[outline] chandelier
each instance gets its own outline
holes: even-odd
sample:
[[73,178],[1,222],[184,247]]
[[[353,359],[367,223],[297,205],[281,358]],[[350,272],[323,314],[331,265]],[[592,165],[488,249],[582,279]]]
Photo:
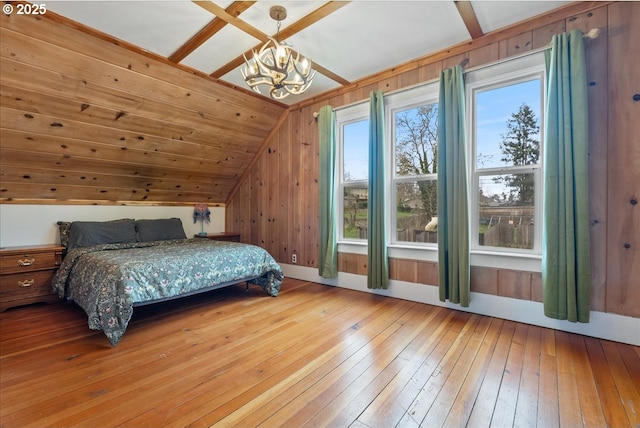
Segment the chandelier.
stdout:
[[260,85],[266,85],[271,98],[280,100],[290,95],[299,95],[306,91],[310,86],[315,75],[315,71],[311,69],[311,63],[307,58],[301,57],[300,53],[294,51],[290,45],[278,41],[281,21],[285,19],[287,15],[285,7],[280,6],[274,6],[270,8],[270,17],[277,21],[277,33],[276,38],[270,38],[257,52],[253,49],[253,58],[249,61],[244,55],[245,65],[241,72],[244,79],[248,86],[256,92],[261,94]]

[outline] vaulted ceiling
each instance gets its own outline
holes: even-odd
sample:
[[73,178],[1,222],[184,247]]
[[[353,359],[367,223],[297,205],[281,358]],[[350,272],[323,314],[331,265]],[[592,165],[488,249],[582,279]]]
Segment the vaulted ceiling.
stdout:
[[[224,204],[293,107],[316,102],[344,87],[346,91],[370,77],[392,68],[469,42],[562,6],[569,2],[519,1],[353,1],[349,2],[277,1],[59,1],[38,2],[46,8],[45,16],[18,13],[20,3],[4,1],[0,24],[0,203],[137,203],[188,204],[196,202]],[[277,32],[276,22],[269,17],[269,8],[275,4],[284,5],[289,13],[278,35],[313,61],[317,74],[311,88],[303,94],[278,102],[249,91],[240,74],[243,58]]]
[[275,4],[285,6],[288,13],[280,31],[280,40],[285,40],[303,55],[311,59],[317,74],[311,87],[303,96],[290,96],[282,102],[293,104],[395,66],[530,18],[569,3],[565,1],[410,1],[278,1],[50,1],[42,1],[48,9],[78,22],[166,58],[171,62],[192,68],[234,85],[246,88],[239,69],[244,64],[243,53],[251,59],[251,52],[277,33],[276,21],[269,17],[269,8]]

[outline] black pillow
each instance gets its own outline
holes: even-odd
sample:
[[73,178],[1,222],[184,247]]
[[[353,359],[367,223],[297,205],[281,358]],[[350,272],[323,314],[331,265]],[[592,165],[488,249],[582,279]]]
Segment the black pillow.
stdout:
[[143,242],[150,241],[177,239],[185,239],[186,235],[180,218],[170,218],[168,219],[150,219],[136,220],[136,225],[139,241]]
[[135,220],[131,219],[120,219],[120,220],[101,222],[85,221],[80,221],[72,222],[69,229],[69,236],[68,249],[104,244],[125,243],[136,242],[136,237]]

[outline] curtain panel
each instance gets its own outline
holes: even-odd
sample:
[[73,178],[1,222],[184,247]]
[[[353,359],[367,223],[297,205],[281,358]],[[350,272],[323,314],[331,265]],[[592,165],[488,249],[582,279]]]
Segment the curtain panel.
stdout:
[[465,118],[465,98],[462,66],[458,66],[441,71],[440,79],[438,123],[437,183],[438,245],[439,297],[441,301],[450,301],[468,308],[470,297],[469,217],[468,213]]
[[370,97],[369,154],[369,182],[368,221],[368,263],[367,288],[372,289],[387,289],[389,280],[388,255],[386,240],[385,213],[385,159],[384,124],[384,102],[383,94],[380,90],[371,92]]
[[587,83],[583,34],[578,30],[553,36],[550,51],[545,51],[547,70],[547,102],[545,114],[544,192],[542,259],[542,278],[544,313],[548,317],[576,322],[588,322],[590,310],[591,268],[590,257],[590,240],[588,210],[588,114]]
[[319,134],[320,166],[319,176],[320,198],[319,210],[320,227],[319,273],[320,277],[332,278],[338,276],[337,261],[337,216],[335,188],[336,146],[336,120],[335,113],[331,106],[325,106],[320,109],[318,118]]

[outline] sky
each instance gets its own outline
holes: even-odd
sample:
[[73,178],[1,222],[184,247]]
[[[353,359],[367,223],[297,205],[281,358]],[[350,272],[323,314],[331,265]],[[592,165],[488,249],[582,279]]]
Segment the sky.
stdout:
[[540,118],[540,79],[477,93],[476,128],[478,167],[483,168],[497,167],[506,165],[501,159],[502,155],[499,144],[502,139],[502,134],[506,133],[506,125],[512,114],[518,111],[519,107],[524,103],[530,106],[539,122]]
[[361,179],[367,179],[368,169],[368,135],[369,119],[351,123],[344,127],[344,136],[345,142],[344,153],[345,175],[349,172],[349,178],[354,180]]

